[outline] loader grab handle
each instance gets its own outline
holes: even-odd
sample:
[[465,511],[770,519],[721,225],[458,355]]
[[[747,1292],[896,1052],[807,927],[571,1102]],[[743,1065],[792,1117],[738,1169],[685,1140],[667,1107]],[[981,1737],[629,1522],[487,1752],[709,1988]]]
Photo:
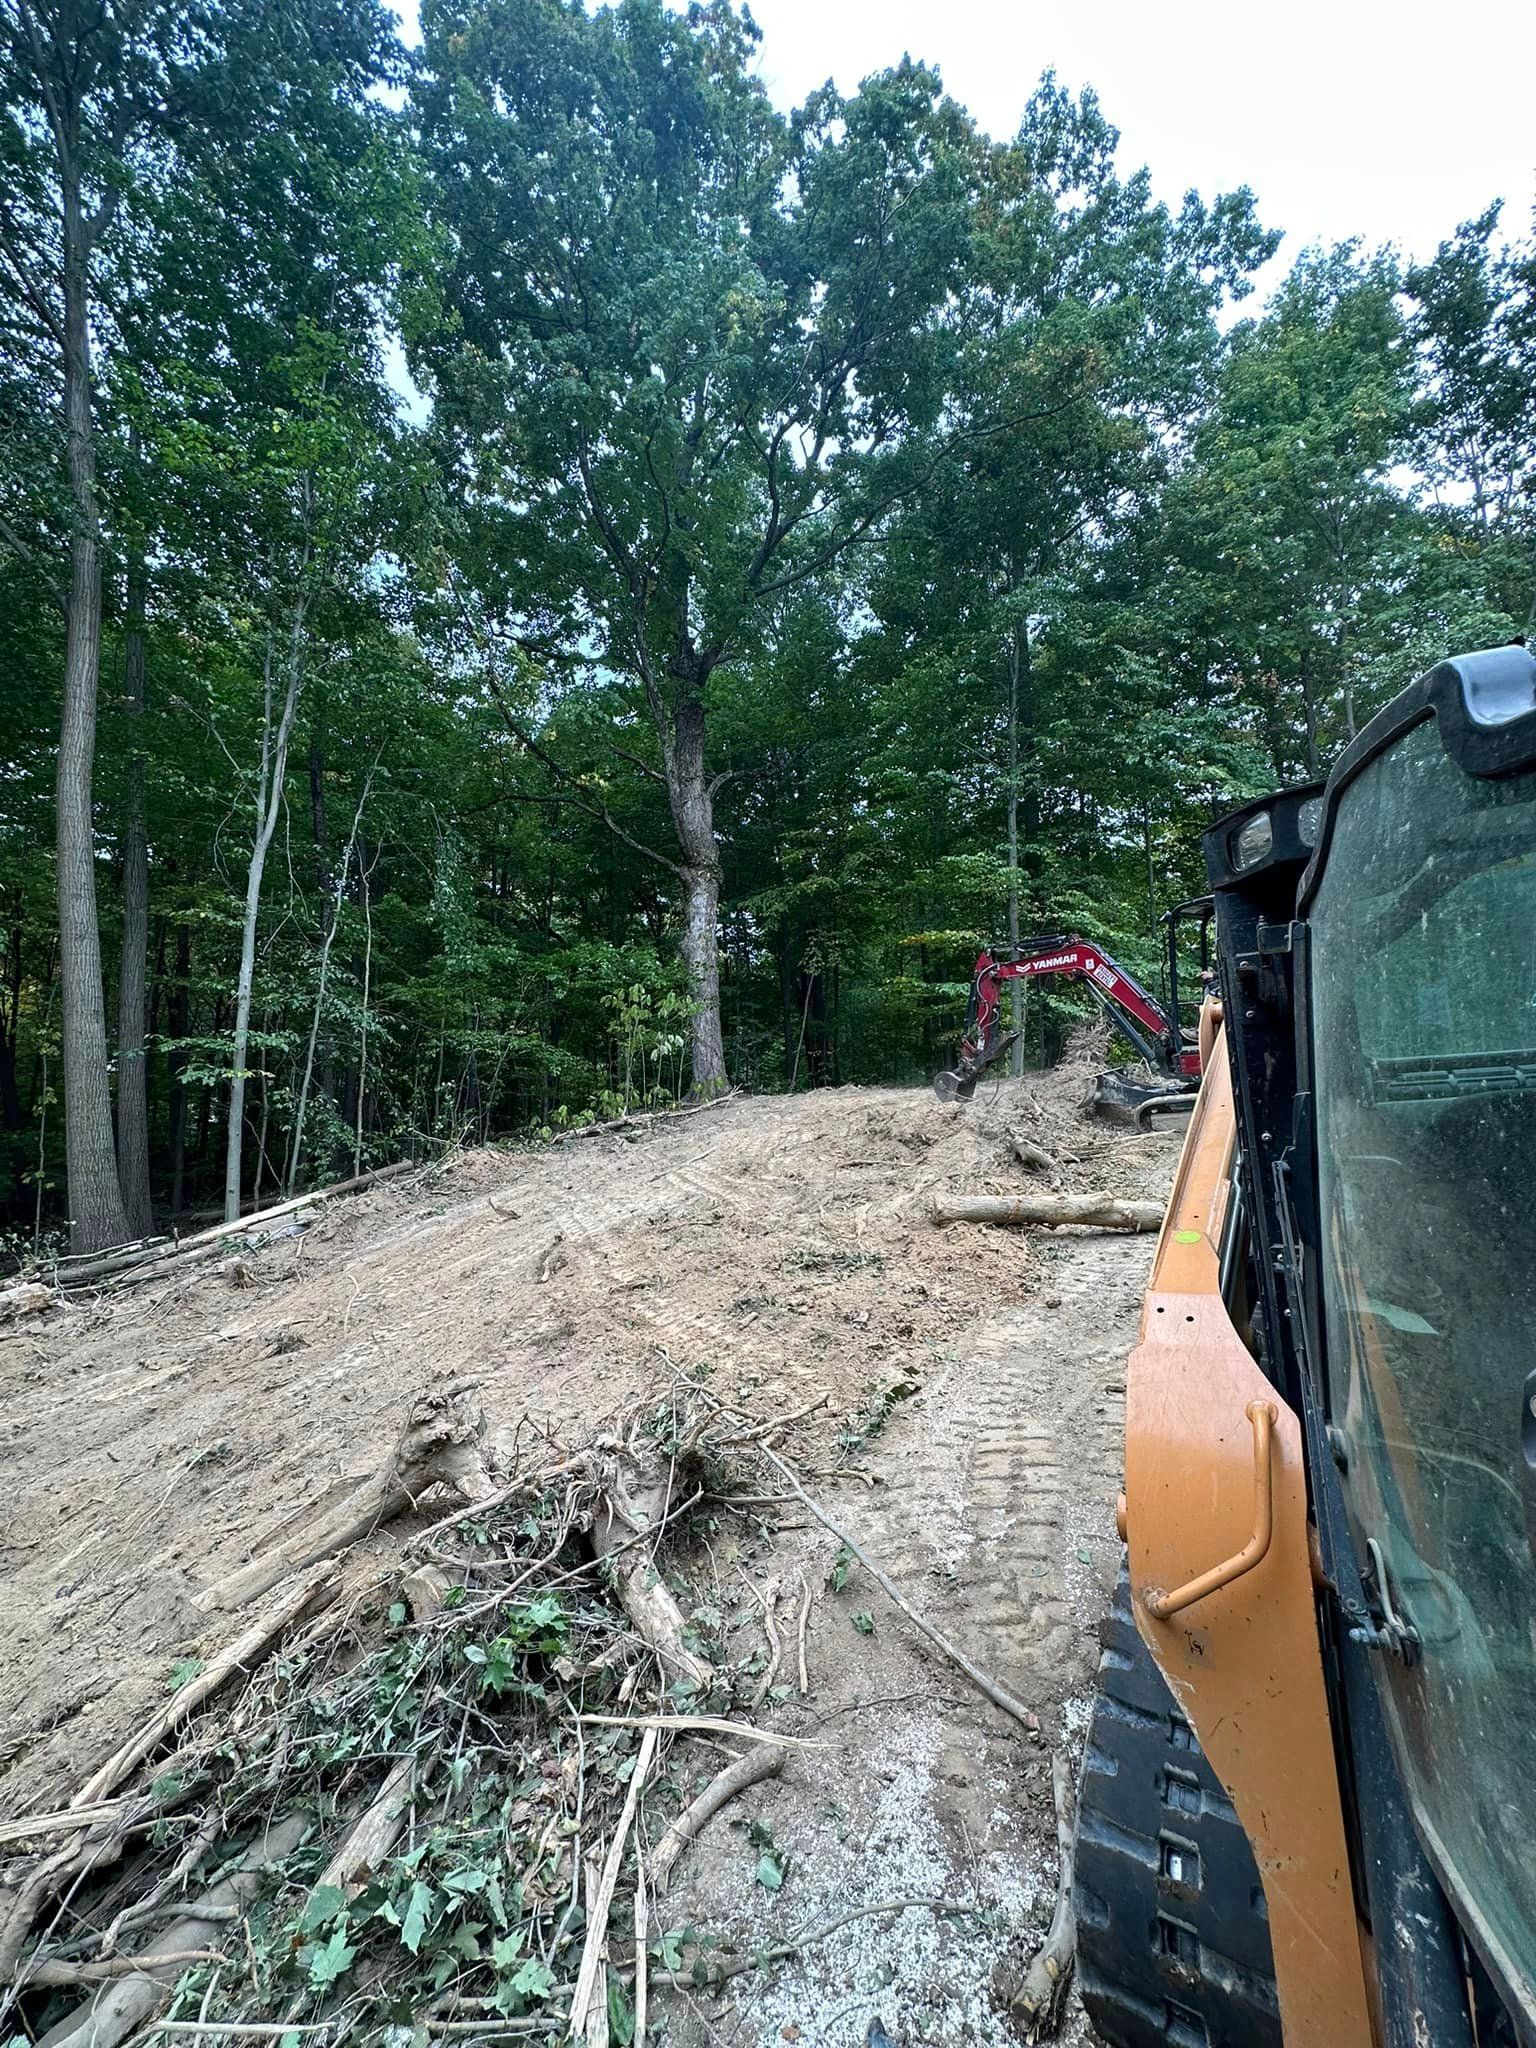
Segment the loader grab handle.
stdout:
[[1154,1619],[1166,1620],[1214,1592],[1229,1585],[1262,1562],[1270,1547],[1273,1531],[1272,1430],[1278,1419],[1278,1410],[1268,1401],[1249,1402],[1246,1412],[1253,1429],[1255,1511],[1253,1536],[1240,1552],[1171,1592],[1143,1600],[1146,1610]]

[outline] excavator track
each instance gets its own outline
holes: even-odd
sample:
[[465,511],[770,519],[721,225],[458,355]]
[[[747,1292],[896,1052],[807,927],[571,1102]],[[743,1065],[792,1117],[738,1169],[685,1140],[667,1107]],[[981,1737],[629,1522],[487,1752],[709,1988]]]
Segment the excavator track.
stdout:
[[1262,1883],[1244,1831],[1136,1628],[1123,1564],[1111,1614],[1103,1625],[1099,1689],[1082,1770],[1076,1867],[1079,1978],[1083,2000],[1101,2040],[1115,2048],[1281,2048],[1282,2038]]

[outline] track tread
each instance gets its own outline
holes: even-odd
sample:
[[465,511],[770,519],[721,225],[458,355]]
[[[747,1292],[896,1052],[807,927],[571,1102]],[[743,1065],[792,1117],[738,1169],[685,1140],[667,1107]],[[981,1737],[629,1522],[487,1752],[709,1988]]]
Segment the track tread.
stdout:
[[1263,1886],[1242,1826],[1135,1627],[1126,1570],[1122,1564],[1111,1613],[1103,1626],[1098,1695],[1083,1764],[1076,1871],[1079,1987],[1093,2024],[1110,2048],[1282,2048]]

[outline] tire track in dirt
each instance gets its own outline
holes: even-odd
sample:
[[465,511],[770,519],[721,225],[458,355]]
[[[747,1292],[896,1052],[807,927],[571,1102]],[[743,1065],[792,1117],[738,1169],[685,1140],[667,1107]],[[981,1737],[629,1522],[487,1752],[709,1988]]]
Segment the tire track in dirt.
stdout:
[[1020,1698],[1049,1710],[1090,1681],[1096,1662],[1094,1633],[1118,1555],[1112,1515],[1121,1480],[1124,1358],[1134,1340],[1152,1241],[1078,1235],[1056,1239],[1043,1297],[992,1318],[952,1348],[941,1373],[891,1423],[871,1464],[880,1484],[848,1507],[883,1563],[934,1611],[962,1648]]

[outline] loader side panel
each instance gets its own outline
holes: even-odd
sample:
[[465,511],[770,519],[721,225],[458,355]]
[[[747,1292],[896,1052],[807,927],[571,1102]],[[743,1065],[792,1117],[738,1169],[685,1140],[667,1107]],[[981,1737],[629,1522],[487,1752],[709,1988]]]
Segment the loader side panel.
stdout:
[[[1227,1314],[1219,1286],[1219,1247],[1235,1137],[1231,1076],[1223,1042],[1217,1041],[1194,1113],[1158,1250],[1127,1386],[1127,1533],[1135,1622],[1249,1836],[1267,1900],[1276,1982],[1287,2048],[1368,2048],[1372,2033],[1316,1618],[1300,1420],[1254,1361]],[[1164,1621],[1147,1608],[1221,1565],[1254,1554],[1261,1520],[1252,1407],[1265,1404],[1275,1417],[1266,1461],[1273,1527],[1259,1561]]]

